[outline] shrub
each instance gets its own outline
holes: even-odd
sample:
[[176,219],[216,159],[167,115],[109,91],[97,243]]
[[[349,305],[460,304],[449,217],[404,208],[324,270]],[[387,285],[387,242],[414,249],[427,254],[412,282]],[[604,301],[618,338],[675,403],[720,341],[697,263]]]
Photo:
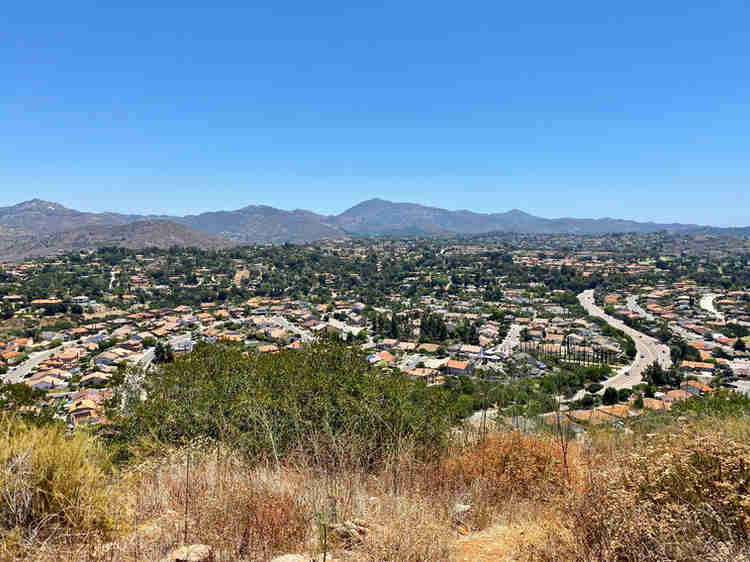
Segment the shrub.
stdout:
[[603,385],[597,382],[598,383],[593,383],[589,384],[586,388],[587,392],[594,394],[603,388]]
[[750,477],[750,444],[730,439],[715,431],[700,427],[686,427],[677,434],[666,432],[628,451],[617,450],[612,458],[598,463],[581,492],[568,497],[562,508],[561,528],[549,532],[548,545],[532,547],[534,560],[684,561],[701,560],[747,560],[750,523],[750,494],[746,488]]
[[618,394],[617,390],[609,386],[605,391],[601,402],[605,405],[612,405],[617,403],[618,399]]
[[340,442],[347,442],[355,453],[347,461],[374,466],[404,441],[416,442],[425,455],[443,444],[453,418],[453,410],[444,393],[417,383],[400,374],[371,368],[358,349],[329,340],[297,350],[284,350],[276,354],[255,354],[245,357],[241,350],[219,344],[197,346],[191,354],[162,366],[161,375],[147,379],[147,400],[133,400],[124,416],[119,408],[109,413],[120,436],[129,441],[148,434],[163,443],[178,445],[203,437],[225,442],[252,458],[272,458],[277,464],[292,451],[309,453],[322,463],[333,462],[341,451]]
[[538,499],[558,494],[567,488],[559,444],[555,443],[552,439],[512,432],[504,435],[488,437],[481,443],[467,447],[459,453],[441,463],[435,474],[435,485],[438,489],[459,492],[470,488],[478,482],[482,483],[486,488],[487,499],[496,506],[511,499]]

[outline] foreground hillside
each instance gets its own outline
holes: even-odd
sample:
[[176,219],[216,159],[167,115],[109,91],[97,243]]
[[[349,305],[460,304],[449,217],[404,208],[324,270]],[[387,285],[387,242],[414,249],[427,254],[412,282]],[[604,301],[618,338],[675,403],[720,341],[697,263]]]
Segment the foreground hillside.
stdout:
[[[0,436],[1,558],[21,560],[91,560],[114,561],[159,560],[181,544],[209,544],[215,560],[269,560],[283,554],[351,561],[612,560],[744,560],[750,552],[750,401],[730,392],[686,401],[669,413],[644,417],[625,432],[608,429],[589,432],[585,441],[567,442],[564,428],[537,434],[525,434],[493,425],[487,433],[450,427],[452,413],[442,394],[429,392],[422,385],[367,368],[357,355],[328,343],[278,357],[244,357],[236,351],[206,347],[149,378],[141,389],[131,384],[112,402],[110,429],[100,436],[79,432],[69,437],[62,425],[37,425],[10,414],[3,417]],[[145,402],[136,397],[143,389],[150,394]]]

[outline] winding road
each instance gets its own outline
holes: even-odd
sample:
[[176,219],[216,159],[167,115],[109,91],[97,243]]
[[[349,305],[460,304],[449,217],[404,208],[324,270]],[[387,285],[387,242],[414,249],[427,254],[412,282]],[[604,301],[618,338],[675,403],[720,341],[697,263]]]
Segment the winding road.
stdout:
[[643,373],[649,365],[656,361],[665,369],[669,369],[672,363],[668,346],[661,344],[656,339],[631,328],[618,319],[608,315],[594,303],[594,290],[590,289],[579,294],[577,299],[589,315],[603,319],[611,326],[622,331],[631,337],[635,344],[637,352],[636,357],[631,364],[621,369],[619,373],[603,383],[603,388],[612,387],[616,389],[629,388],[642,382]]

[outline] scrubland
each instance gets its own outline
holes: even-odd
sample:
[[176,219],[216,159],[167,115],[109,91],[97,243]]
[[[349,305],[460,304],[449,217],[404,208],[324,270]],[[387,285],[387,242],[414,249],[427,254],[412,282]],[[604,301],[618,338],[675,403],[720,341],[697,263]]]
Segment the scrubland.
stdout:
[[[584,439],[567,441],[562,428],[554,426],[544,433],[522,433],[493,423],[484,432],[468,427],[453,431],[427,448],[420,432],[396,432],[391,420],[383,420],[377,450],[367,438],[367,433],[345,424],[335,433],[330,426],[304,432],[304,440],[292,440],[265,455],[252,454],[217,435],[167,441],[162,434],[144,432],[124,443],[84,432],[69,433],[64,426],[38,426],[11,415],[2,418],[0,437],[0,560],[62,560],[116,562],[161,559],[179,544],[208,543],[219,561],[268,560],[285,553],[298,553],[317,560],[362,561],[473,561],[490,560],[577,561],[750,560],[750,400],[724,392],[686,402],[670,414],[647,415],[626,430],[591,427]],[[381,410],[371,410],[373,428]]]

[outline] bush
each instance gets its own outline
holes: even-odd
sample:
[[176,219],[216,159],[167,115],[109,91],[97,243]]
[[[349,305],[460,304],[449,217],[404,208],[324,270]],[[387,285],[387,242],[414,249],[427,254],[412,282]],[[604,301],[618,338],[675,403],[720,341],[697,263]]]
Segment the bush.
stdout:
[[619,402],[627,402],[630,397],[632,393],[632,390],[628,388],[622,388],[617,391],[617,398]]
[[618,394],[617,390],[609,386],[605,391],[601,402],[605,405],[613,405],[617,403],[618,399]]
[[[184,519],[176,519],[175,514],[188,515],[188,540],[211,545],[220,554],[218,558],[224,560],[269,560],[277,554],[300,549],[310,527],[308,515],[300,497],[280,485],[281,474],[276,478],[265,477],[224,447],[196,442],[178,450],[161,451],[161,456],[136,465],[125,476],[130,496],[136,498],[139,520],[148,522],[158,530],[159,541],[165,544],[184,542]],[[144,552],[141,559],[159,559],[158,552]]]
[[620,472],[593,476],[591,483],[582,494],[572,498],[565,508],[569,515],[564,524],[566,531],[573,539],[572,552],[562,554],[561,544],[552,543],[550,551],[534,558],[544,560],[641,560],[645,561],[742,560],[747,554],[747,534],[750,522],[750,498],[745,484],[750,476],[750,448],[747,444],[728,440],[719,435],[691,429],[677,437],[667,435],[645,447],[619,457]]
[[290,453],[309,453],[321,462],[361,462],[373,466],[402,443],[413,442],[427,455],[445,441],[453,416],[453,409],[442,390],[426,388],[402,375],[370,367],[359,350],[334,341],[327,340],[300,350],[284,350],[276,354],[251,354],[248,358],[237,348],[220,344],[196,346],[192,353],[162,366],[162,374],[147,379],[147,400],[133,400],[129,413],[114,408],[110,416],[119,435],[128,442],[146,434],[166,444],[182,444],[203,436],[224,442],[253,458],[273,458],[277,463]]
[[694,397],[690,399],[673,404],[672,411],[676,416],[691,414],[700,417],[722,418],[735,417],[746,417],[750,416],[750,398],[741,393],[724,390],[720,390],[701,397]]
[[603,385],[599,383],[590,383],[586,388],[587,392],[594,394],[596,393],[603,388]]

